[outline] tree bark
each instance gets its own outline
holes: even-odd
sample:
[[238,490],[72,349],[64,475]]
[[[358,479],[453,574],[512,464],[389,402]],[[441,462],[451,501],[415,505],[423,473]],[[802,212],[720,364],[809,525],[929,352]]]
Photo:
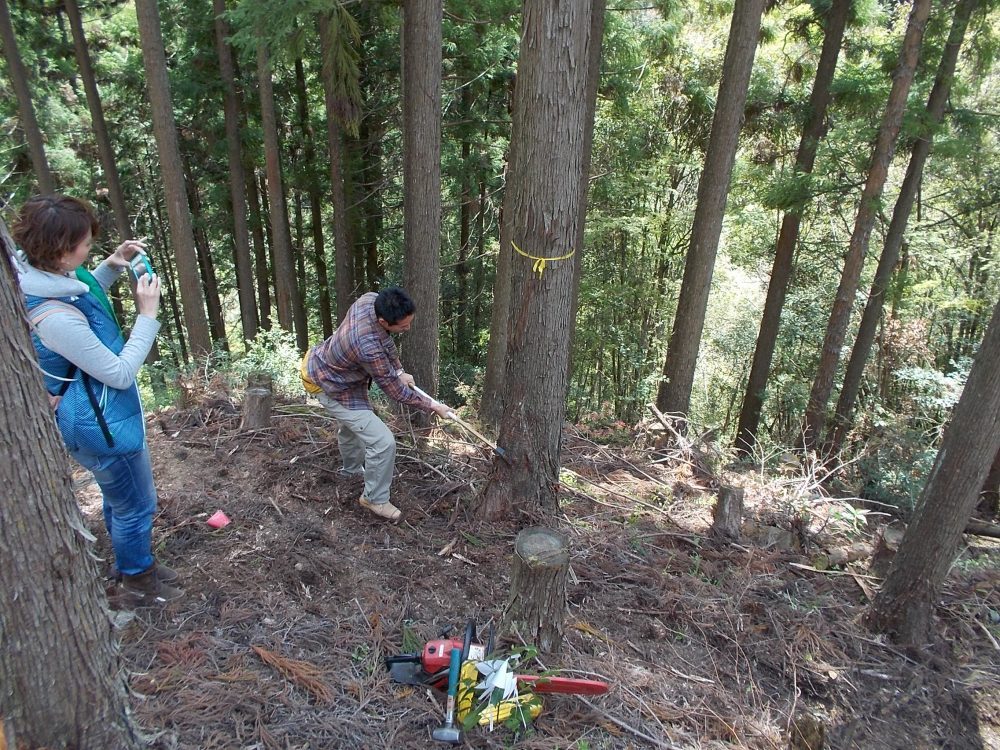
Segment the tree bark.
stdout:
[[585,117],[586,129],[583,135],[584,143],[583,147],[584,159],[579,197],[581,203],[578,211],[574,245],[576,252],[572,259],[574,268],[570,320],[570,355],[568,364],[567,386],[571,380],[573,360],[572,354],[575,336],[579,295],[582,279],[585,244],[585,231],[590,178],[594,123],[596,111],[597,92],[600,84],[601,52],[605,22],[606,0],[592,0],[591,35],[593,42],[587,62],[587,79],[586,100],[587,112]]
[[933,608],[943,582],[955,558],[961,537],[974,507],[993,458],[1000,449],[1000,306],[998,302],[961,396],[946,431],[915,515],[908,528],[882,588],[876,597],[868,614],[868,622],[874,629],[889,633],[904,642],[919,645],[926,643],[930,637]]
[[82,79],[104,176],[108,189],[108,197],[111,204],[119,237],[123,240],[133,237],[128,213],[114,154],[90,57],[79,8],[76,0],[64,0],[64,6],[66,10],[73,39],[76,58]]
[[322,205],[323,201],[317,174],[313,166],[316,160],[316,151],[314,143],[314,134],[308,111],[308,99],[304,67],[301,58],[296,58],[295,63],[296,84],[295,89],[299,130],[303,140],[304,170],[307,182],[306,186],[310,204],[310,229],[312,235],[320,318],[324,338],[330,336],[334,328],[333,324],[322,220]]
[[591,45],[601,41],[592,37],[592,2],[565,3],[555,7],[543,0],[526,0],[524,5],[507,188],[503,212],[502,247],[516,248],[533,257],[516,256],[511,277],[511,313],[499,443],[506,449],[510,463],[495,461],[480,499],[480,511],[487,520],[507,516],[512,503],[528,513],[555,512],[558,508],[559,457],[565,408],[573,285],[573,261],[556,259],[543,265],[538,259],[563,257],[574,252],[585,160],[583,152],[587,113],[587,64]]
[[[351,222],[348,218],[344,131],[339,115],[347,110],[336,84],[336,76],[332,20],[329,15],[321,13],[319,17],[320,38],[323,54],[322,78],[326,111],[327,141],[329,155],[335,256],[336,323],[341,322],[356,298],[356,283],[354,271],[353,241],[351,235]],[[351,122],[356,131],[357,122]]]
[[802,444],[808,451],[817,448],[826,420],[826,411],[849,322],[850,316],[873,226],[905,110],[906,99],[914,76],[931,0],[915,0],[908,21],[898,65],[893,75],[893,82],[872,156],[867,180],[863,190],[839,285],[830,315],[802,427]]
[[845,374],[837,405],[835,418],[830,440],[824,451],[834,456],[842,445],[851,426],[852,413],[881,316],[886,293],[899,258],[905,231],[913,204],[922,179],[923,169],[931,150],[934,129],[940,124],[950,92],[959,53],[970,18],[980,0],[960,0],[956,6],[949,36],[938,67],[934,83],[926,105],[925,131],[914,144],[908,168],[897,198],[881,255]]
[[259,316],[260,326],[263,330],[271,330],[271,276],[268,264],[268,253],[261,208],[261,197],[258,189],[255,169],[245,162],[246,189],[248,201],[251,235],[253,239],[254,261],[256,276],[256,288],[260,312]]
[[1000,451],[998,451],[993,461],[980,492],[979,507],[981,511],[988,513],[997,514],[1000,510]]
[[516,538],[511,577],[511,593],[503,618],[502,631],[515,631],[527,637],[544,653],[556,653],[560,650],[563,637],[567,595],[566,584],[569,562],[568,540],[563,534],[547,528],[531,527],[521,531]]
[[224,116],[227,145],[230,197],[232,210],[234,254],[243,339],[247,343],[257,336],[259,321],[253,277],[249,226],[247,217],[246,178],[243,162],[240,132],[240,114],[242,109],[235,83],[236,79],[232,50],[227,41],[230,31],[224,15],[226,10],[226,0],[213,0],[215,40],[223,92]]
[[[740,456],[749,457],[755,449],[765,391],[778,335],[782,310],[793,268],[793,260],[804,206],[789,209],[783,218],[778,238],[761,321],[738,423],[735,447]],[[834,0],[826,19],[826,28],[823,45],[809,102],[809,118],[803,129],[793,171],[797,175],[806,175],[812,172],[819,143],[826,132],[826,113],[831,97],[830,86],[834,77],[852,0]]]
[[0,745],[12,748],[108,748],[137,749],[145,746],[130,718],[125,673],[109,622],[108,611],[90,543],[94,540],[85,526],[72,491],[69,464],[37,368],[36,356],[25,323],[26,313],[9,258],[14,246],[4,223],[0,219],[0,384],[0,432],[18,439],[5,441],[6,459],[0,463],[0,480],[9,498],[0,504],[0,611],[0,718]]
[[0,0],[0,36],[8,66],[9,77],[17,100],[19,117],[28,144],[30,157],[40,193],[48,194],[56,192],[56,184],[48,164],[44,147],[44,141],[33,107],[29,85],[29,76],[22,61],[12,23],[7,0]]
[[[442,0],[403,0],[402,44],[404,229],[404,285],[416,304],[417,313],[400,355],[405,368],[429,395],[436,396],[438,391],[440,319],[441,145]],[[426,423],[427,417],[422,413],[413,416],[417,423]]]
[[739,539],[742,525],[743,513],[744,489],[724,485],[719,488],[717,501],[714,509],[712,531],[721,536],[731,539]]
[[182,162],[173,112],[158,8],[155,0],[136,0],[135,5],[153,122],[153,126],[167,207],[171,244],[176,262],[184,320],[191,352],[196,358],[211,352],[211,342],[198,271],[193,232],[181,166]]
[[664,376],[657,398],[657,406],[664,412],[686,415],[689,410],[690,398],[724,214],[754,56],[758,40],[765,0],[736,0],[724,61],[715,114],[699,188],[688,253],[672,331],[668,346]]
[[207,234],[204,229],[200,196],[190,166],[190,161],[186,153],[182,151],[183,167],[186,178],[185,182],[188,198],[188,203],[193,221],[193,230],[203,292],[206,303],[210,333],[214,344],[229,352],[224,318],[217,277]]
[[267,186],[272,246],[274,254],[274,270],[277,310],[279,325],[286,331],[295,332],[297,345],[301,352],[308,348],[308,333],[303,309],[299,299],[283,183],[281,171],[280,152],[270,61],[266,47],[261,43],[257,49],[257,69],[267,177]]

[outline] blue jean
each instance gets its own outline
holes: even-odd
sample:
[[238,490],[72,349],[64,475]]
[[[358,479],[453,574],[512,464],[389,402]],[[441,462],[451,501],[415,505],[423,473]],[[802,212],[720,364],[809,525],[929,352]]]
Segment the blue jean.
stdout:
[[98,456],[78,450],[70,453],[80,464],[92,472],[103,494],[103,514],[119,571],[125,575],[139,574],[150,568],[154,562],[151,545],[153,517],[156,509],[157,499],[148,448],[136,452],[118,456]]

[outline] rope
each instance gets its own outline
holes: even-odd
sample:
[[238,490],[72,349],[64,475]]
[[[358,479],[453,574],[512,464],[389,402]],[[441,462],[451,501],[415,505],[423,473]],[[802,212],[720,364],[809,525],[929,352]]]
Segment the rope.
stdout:
[[519,254],[531,260],[535,261],[532,267],[532,272],[536,272],[541,277],[546,267],[546,263],[568,259],[575,254],[575,249],[564,255],[555,257],[543,257],[530,255],[522,250],[511,240],[512,248]]

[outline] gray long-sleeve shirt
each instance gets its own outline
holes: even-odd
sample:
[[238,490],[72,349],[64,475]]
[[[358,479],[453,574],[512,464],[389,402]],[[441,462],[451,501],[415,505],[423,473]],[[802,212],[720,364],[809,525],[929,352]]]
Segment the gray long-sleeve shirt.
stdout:
[[[139,314],[121,354],[116,355],[101,343],[85,319],[71,310],[50,314],[37,324],[36,331],[43,344],[52,351],[62,356],[96,380],[116,389],[125,389],[132,385],[155,340],[161,324],[154,318]],[[24,293],[47,298],[66,297],[85,294],[88,290],[85,284],[74,277],[46,272],[33,267],[22,258],[17,258],[17,263],[21,288]],[[111,267],[105,259],[92,273],[103,289],[108,290],[123,270]]]

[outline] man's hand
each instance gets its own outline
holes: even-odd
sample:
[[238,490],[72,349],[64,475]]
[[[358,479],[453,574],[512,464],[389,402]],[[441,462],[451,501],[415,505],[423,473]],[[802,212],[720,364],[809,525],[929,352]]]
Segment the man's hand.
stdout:
[[415,381],[414,377],[410,374],[403,371],[398,376],[400,381],[406,386],[411,388],[415,386]]
[[453,410],[447,405],[436,400],[432,402],[432,411],[444,419],[450,419],[453,412]]

